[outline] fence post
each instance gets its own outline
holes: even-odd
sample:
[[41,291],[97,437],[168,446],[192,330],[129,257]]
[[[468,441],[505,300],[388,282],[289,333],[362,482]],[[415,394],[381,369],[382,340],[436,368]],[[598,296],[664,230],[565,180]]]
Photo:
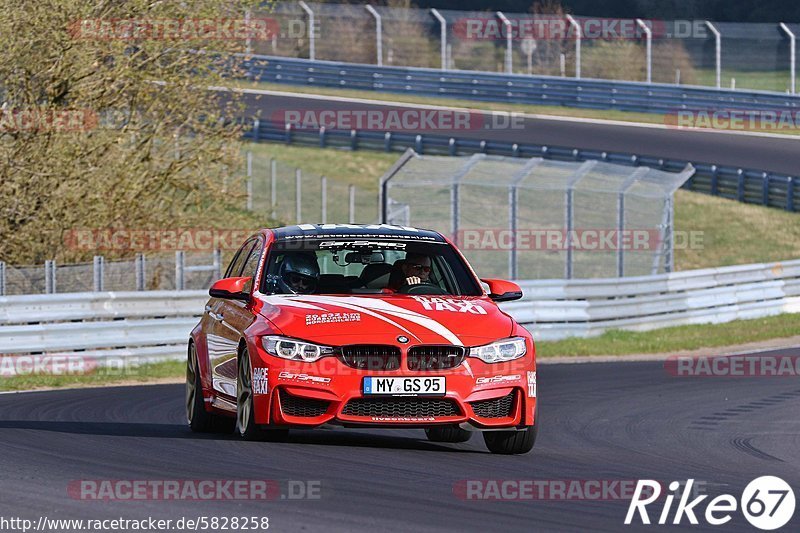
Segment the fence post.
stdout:
[[441,70],[447,70],[447,23],[443,16],[439,13],[437,9],[432,8],[431,12],[440,24],[441,58]]
[[320,178],[321,184],[321,221],[322,225],[327,223],[327,179],[324,175]]
[[384,151],[389,152],[391,152],[391,142],[392,136],[391,132],[386,132],[384,136]]
[[353,129],[350,132],[350,134],[351,150],[356,151],[358,148],[358,141],[357,134],[358,134],[357,130]]
[[716,88],[719,89],[721,88],[721,34],[714,26],[710,21],[704,21],[706,25],[715,37],[715,54],[716,76]]
[[104,289],[104,256],[93,256],[93,288],[94,292],[102,292]]
[[315,58],[315,16],[313,11],[305,2],[301,0],[299,3],[300,6],[305,12],[308,16],[309,49],[309,59],[314,62]]
[[455,139],[451,137],[449,140],[448,147],[448,152],[450,156],[454,156],[458,154],[457,153],[456,143]]
[[568,21],[573,28],[575,32],[575,59],[576,63],[575,72],[575,78],[580,80],[581,76],[581,51],[582,31],[580,26],[577,22],[571,15],[567,15],[566,17]]
[[376,36],[377,58],[377,66],[382,66],[382,20],[380,15],[371,5],[367,4],[365,7],[370,14],[375,18],[376,24]]
[[497,11],[496,14],[505,27],[506,35],[505,71],[509,74],[513,74],[513,39],[512,41],[513,33],[512,24],[508,18],[500,11]]
[[0,296],[5,296],[6,292],[6,263],[0,260]]
[[256,118],[253,122],[253,140],[257,143],[260,139],[260,122],[258,118]]
[[766,172],[762,172],[762,205],[769,206],[769,201],[770,175]]
[[349,202],[349,223],[354,225],[355,221],[355,186],[351,184],[348,186]]
[[248,211],[253,211],[253,174],[252,167],[253,159],[251,151],[247,151],[246,156],[246,171],[247,175],[246,188],[247,197],[246,202],[246,207]]
[[179,250],[175,252],[175,284],[176,290],[184,290],[185,286],[185,258],[184,251]]
[[270,183],[271,205],[271,218],[274,219],[276,215],[276,193],[277,163],[275,159],[271,157],[270,162],[270,177],[271,181]]
[[55,260],[46,260],[44,265],[45,275],[45,294],[56,294],[56,265]]
[[415,140],[415,150],[417,154],[422,155],[423,153],[423,142],[422,135],[416,135]]
[[221,279],[221,250],[217,247],[213,252],[213,266],[214,270],[215,280]]
[[517,279],[517,248],[516,244],[517,226],[517,214],[518,192],[518,187],[515,181],[509,188],[509,227],[511,235],[511,246],[509,252],[509,278],[513,280]]
[[646,39],[646,83],[652,83],[652,32],[648,25],[642,19],[636,19],[637,25],[644,31]]
[[301,209],[302,197],[302,175],[301,171],[298,167],[295,171],[296,202],[296,223],[300,224],[302,220],[302,213]]
[[326,140],[326,128],[322,125],[319,130],[319,144],[320,148],[325,148]]
[[710,192],[712,196],[718,195],[718,167],[712,164],[711,169]]
[[744,202],[745,192],[745,177],[743,169],[737,169],[737,200],[740,202]]
[[623,239],[622,235],[625,228],[625,192],[618,192],[617,205],[617,240],[616,244],[617,274],[618,277],[624,277],[624,248],[622,244]]
[[786,210],[790,211],[794,211],[794,178],[790,176],[787,181],[787,191]]
[[[247,56],[252,55],[252,46],[251,37],[248,31],[248,35],[245,41],[245,52]],[[244,16],[245,27],[250,27],[251,17],[252,15],[250,10],[246,10]]]
[[284,142],[287,144],[291,144],[292,140],[292,125],[291,123],[287,123],[286,125],[285,123],[285,129]]
[[136,289],[138,291],[143,291],[146,289],[146,285],[145,281],[146,275],[145,271],[146,267],[146,261],[145,257],[143,253],[137,253],[135,260],[135,267]]
[[791,94],[796,94],[796,36],[788,27],[785,23],[781,22],[780,25],[781,29],[789,36],[790,42],[790,74],[791,78],[790,83],[790,88]]

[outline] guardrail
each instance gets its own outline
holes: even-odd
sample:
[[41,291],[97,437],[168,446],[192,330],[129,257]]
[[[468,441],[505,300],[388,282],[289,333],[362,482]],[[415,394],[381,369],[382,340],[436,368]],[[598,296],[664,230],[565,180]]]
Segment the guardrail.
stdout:
[[391,67],[327,61],[315,61],[274,56],[246,56],[242,61],[248,79],[255,81],[297,85],[456,98],[470,100],[524,104],[533,104],[655,113],[669,113],[687,109],[702,110],[800,110],[800,96],[766,91],[749,91],[650,83],[510,74],[496,74],[474,71],[459,71],[404,67]]
[[[715,323],[762,317],[787,312],[800,312],[800,260],[784,262],[715,268],[642,277],[581,280],[541,280],[520,282],[524,295],[522,300],[501,305],[528,328],[538,340],[554,340],[572,336],[589,337],[613,328],[641,331],[684,324]],[[62,356],[94,360],[100,363],[115,358],[133,358],[146,361],[183,358],[189,333],[197,321],[208,297],[205,291],[153,291],[116,293],[79,293],[55,295],[31,295],[0,298],[0,354],[57,353]]]
[[[108,366],[121,360],[143,362],[181,359],[185,357],[188,334],[198,321],[208,297],[207,291],[148,291],[144,292],[98,292],[32,295],[0,297],[0,356],[7,355],[34,354],[58,355],[60,360],[72,359],[98,366]],[[14,375],[14,365],[0,365],[0,375]]]
[[541,280],[520,282],[524,295],[522,300],[506,304],[504,308],[533,332],[538,340],[558,340],[569,336],[588,337],[598,335],[611,328],[642,331],[663,327],[704,323],[720,323],[740,319],[750,319],[790,312],[800,312],[800,260],[783,262],[724,267],[640,277],[581,280]]
[[327,147],[403,152],[410,147],[420,154],[465,155],[480,153],[517,157],[534,157],[570,161],[598,160],[634,166],[648,166],[656,169],[679,172],[689,164],[695,167],[696,172],[682,188],[734,200],[795,211],[800,207],[796,198],[796,177],[757,170],[720,166],[710,163],[668,159],[629,153],[607,152],[569,147],[457,138],[433,134],[414,134],[394,132],[326,130],[322,128],[317,131],[292,129],[291,124],[281,128],[268,121],[254,121],[252,125],[244,134],[244,138],[257,142],[279,142]]

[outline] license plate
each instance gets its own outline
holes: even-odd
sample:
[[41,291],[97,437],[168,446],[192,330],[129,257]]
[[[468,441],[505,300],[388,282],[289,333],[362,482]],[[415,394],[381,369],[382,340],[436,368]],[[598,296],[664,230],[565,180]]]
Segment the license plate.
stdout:
[[437,395],[444,396],[446,392],[446,381],[445,377],[365,377],[363,384],[363,395]]

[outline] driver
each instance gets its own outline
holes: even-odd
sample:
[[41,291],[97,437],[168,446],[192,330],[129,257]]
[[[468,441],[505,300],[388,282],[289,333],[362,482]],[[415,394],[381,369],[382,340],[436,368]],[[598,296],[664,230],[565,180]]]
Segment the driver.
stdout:
[[399,275],[392,276],[389,285],[390,289],[397,290],[404,285],[414,285],[430,283],[431,265],[431,258],[426,255],[413,253],[409,253],[399,265]]
[[278,284],[283,293],[296,294],[312,294],[317,288],[320,276],[320,270],[315,254],[307,254],[293,253],[285,256],[280,266],[278,280]]

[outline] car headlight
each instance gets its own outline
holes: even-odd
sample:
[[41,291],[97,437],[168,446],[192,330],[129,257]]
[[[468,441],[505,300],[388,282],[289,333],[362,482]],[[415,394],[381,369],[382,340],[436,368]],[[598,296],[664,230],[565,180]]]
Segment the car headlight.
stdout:
[[286,359],[307,362],[313,362],[330,355],[333,355],[334,351],[333,347],[310,343],[290,338],[278,336],[266,336],[262,338],[262,344],[264,348],[269,354]]
[[469,356],[478,358],[487,363],[492,363],[505,362],[520,358],[525,355],[527,350],[524,337],[515,337],[497,341],[493,343],[476,347],[469,348]]

